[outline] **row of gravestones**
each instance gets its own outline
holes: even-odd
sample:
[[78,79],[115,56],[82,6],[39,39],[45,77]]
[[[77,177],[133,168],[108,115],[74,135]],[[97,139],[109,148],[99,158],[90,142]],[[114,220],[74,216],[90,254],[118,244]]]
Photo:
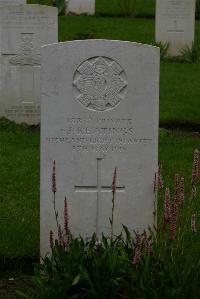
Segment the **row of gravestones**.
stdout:
[[[196,0],[156,0],[156,41],[165,43],[169,43],[168,55],[169,54],[173,56],[180,55],[180,51],[187,46],[191,47],[194,40],[195,16],[195,6]],[[66,0],[66,13],[73,13],[77,14],[86,13],[92,16],[95,12],[95,0]]]
[[[110,218],[112,211],[112,190],[111,186],[113,171],[117,166],[117,172],[114,227],[114,233],[120,233],[123,224],[140,232],[153,222],[154,196],[154,175],[157,168],[158,136],[159,62],[159,49],[151,46],[128,42],[104,40],[92,40],[57,43],[57,12],[55,8],[37,5],[19,5],[0,7],[0,47],[1,59],[0,80],[1,84],[0,111],[5,112],[7,117],[18,122],[38,123],[40,119],[40,99],[41,101],[41,202],[41,253],[45,254],[49,249],[49,230],[56,231],[56,222],[54,218],[52,184],[52,168],[55,160],[57,185],[56,196],[56,208],[61,217],[63,213],[63,201],[67,195],[70,220],[70,228],[73,234],[77,236],[81,234],[84,238],[90,237],[94,231],[99,239],[102,232],[110,234]],[[51,44],[41,48],[42,44]],[[62,217],[58,220],[63,221]]]
[[[0,24],[1,28],[0,49],[0,116],[4,116],[11,120],[21,123],[24,122],[31,125],[40,123],[40,67],[41,63],[40,50],[41,46],[47,44],[58,42],[57,16],[57,12],[55,8],[37,5],[22,5],[20,6],[12,6],[1,7],[0,12]],[[194,28],[195,0],[159,0],[157,4],[156,25],[156,40],[163,42],[170,42],[169,53],[172,55],[178,55],[179,51],[187,45],[191,47],[194,36]],[[15,0],[15,3],[24,3],[26,0]],[[6,0],[7,5],[13,3],[13,0]],[[0,0],[1,5],[6,2]]]

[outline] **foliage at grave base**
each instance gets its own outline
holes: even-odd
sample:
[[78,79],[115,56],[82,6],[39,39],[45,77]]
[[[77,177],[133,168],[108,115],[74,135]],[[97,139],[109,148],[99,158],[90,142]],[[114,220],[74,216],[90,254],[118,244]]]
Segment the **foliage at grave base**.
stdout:
[[183,60],[184,60],[189,63],[196,63],[200,61],[200,46],[196,44],[193,41],[191,48],[187,46],[183,49],[181,51],[182,56]]
[[160,59],[163,60],[167,58],[167,54],[169,47],[169,43],[156,42],[155,45],[155,46],[160,48]]
[[199,184],[200,151],[195,149],[191,177],[187,181],[175,173],[173,188],[166,185],[162,180],[161,167],[155,177],[154,189],[160,192],[154,192],[159,211],[157,227],[141,233],[137,232],[132,233],[124,225],[122,233],[118,236],[113,237],[114,209],[116,178],[116,169],[114,173],[112,186],[113,194],[113,212],[110,220],[111,228],[111,237],[102,235],[101,241],[94,234],[90,241],[85,241],[81,238],[73,238],[69,229],[67,199],[64,203],[64,223],[63,230],[58,221],[55,198],[56,190],[55,160],[53,165],[52,182],[52,191],[54,195],[54,208],[58,231],[58,236],[54,240],[54,234],[50,231],[50,243],[51,253],[44,258],[40,268],[36,270],[34,279],[35,283],[34,288],[27,290],[27,294],[18,293],[25,298],[44,299],[51,299],[55,298],[62,299],[68,298],[85,299],[112,299],[157,298],[178,299],[199,298],[200,278],[199,240],[200,234],[197,213]]
[[196,10],[195,11],[196,15],[196,19],[200,19],[200,0],[196,0]]
[[122,15],[125,16],[134,16],[136,12],[136,1],[134,0],[117,0],[117,5],[118,5]]
[[54,6],[56,6],[58,10],[58,14],[61,15],[61,14],[65,14],[65,9],[66,1],[64,0],[52,0],[53,7]]
[[[111,242],[109,238],[102,237],[102,243],[98,243],[94,235],[90,242],[86,243],[81,239],[72,239],[69,247],[66,252],[57,242],[52,251],[52,257],[45,258],[40,270],[36,273],[35,280],[35,288],[24,298],[31,298],[52,299],[56,298],[65,299],[80,298],[102,299],[111,298],[115,299],[120,298],[180,298],[199,298],[200,276],[200,262],[198,254],[198,250],[193,248],[195,245],[195,239],[199,238],[199,234],[193,235],[188,241],[186,246],[183,246],[183,236],[178,236],[174,242],[162,238],[161,233],[158,233],[157,238],[151,234],[152,249],[150,256],[144,247],[139,257],[138,246],[137,247],[127,230],[125,239],[121,235]],[[139,260],[137,263],[136,258]]]

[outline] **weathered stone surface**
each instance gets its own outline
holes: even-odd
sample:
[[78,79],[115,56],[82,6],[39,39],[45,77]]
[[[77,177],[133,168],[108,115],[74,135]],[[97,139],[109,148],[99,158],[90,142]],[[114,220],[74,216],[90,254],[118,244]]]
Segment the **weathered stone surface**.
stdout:
[[95,0],[67,0],[66,3],[66,14],[78,14],[76,15],[83,14],[94,15],[95,13]]
[[195,0],[157,0],[156,9],[156,42],[169,43],[169,48],[168,53],[172,56],[176,56],[181,54],[180,51],[187,46],[191,47],[194,40],[195,20]]
[[116,193],[114,219],[114,233],[120,233],[123,224],[132,229],[141,231],[153,222],[154,195],[153,190],[154,174],[157,168],[159,75],[159,50],[154,47],[135,43],[103,40],[90,40],[86,41],[77,41],[51,45],[42,48],[42,92],[41,137],[41,254],[46,253],[49,249],[49,230],[56,232],[55,219],[53,209],[53,199],[51,175],[54,159],[56,164],[56,177],[57,181],[56,204],[60,217],[59,221],[63,224],[63,204],[65,196],[68,200],[70,229],[75,236],[81,235],[86,238],[91,236],[94,231],[100,239],[102,232],[110,235],[110,222],[112,203],[112,191],[111,186],[115,167],[117,167]]
[[26,4],[26,0],[0,0],[0,6],[3,5],[1,6],[10,5],[25,4]]
[[41,5],[13,5],[0,8],[0,24],[1,28],[0,47],[0,73],[1,77],[0,84],[0,117],[4,116],[13,121],[20,123],[24,122],[31,125],[40,123],[40,93],[41,45],[52,43],[58,41],[57,14],[57,9],[55,8]]

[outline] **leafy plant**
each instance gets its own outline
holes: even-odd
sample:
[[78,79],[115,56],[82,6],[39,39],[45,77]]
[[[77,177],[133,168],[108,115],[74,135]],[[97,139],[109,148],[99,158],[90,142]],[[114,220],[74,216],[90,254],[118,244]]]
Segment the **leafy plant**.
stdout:
[[117,0],[117,4],[119,7],[122,13],[122,15],[127,16],[135,16],[136,12],[136,0]]
[[64,14],[66,4],[66,0],[52,0],[52,5],[57,7],[58,11],[59,16],[60,14]]
[[187,46],[183,49],[181,51],[182,57],[186,62],[191,63],[197,63],[200,59],[200,45],[198,45],[193,42],[191,47]]
[[160,48],[160,56],[161,60],[162,60],[166,59],[168,55],[167,55],[169,47],[169,43],[156,42],[155,45]]
[[[132,233],[124,226],[121,234],[117,236],[112,235],[113,214],[111,218],[111,236],[102,236],[100,242],[94,234],[88,242],[82,238],[73,238],[69,231],[68,212],[66,198],[64,206],[64,228],[57,222],[58,234],[54,240],[54,234],[50,232],[50,240],[51,254],[45,256],[41,265],[36,270],[34,279],[35,283],[34,288],[27,290],[27,294],[23,294],[24,298],[45,299],[68,299],[114,299],[137,298],[163,298],[169,299],[174,298],[178,299],[199,298],[200,264],[198,240],[199,236],[199,227],[197,223],[197,193],[199,189],[199,179],[200,151],[195,149],[194,154],[191,179],[186,189],[184,177],[175,174],[173,187],[165,185],[162,178],[161,167],[155,176],[154,189],[159,207],[161,211],[158,215],[158,225],[154,229],[150,228],[146,231]],[[54,208],[56,220],[58,222],[58,216],[55,205],[56,184],[55,165],[54,160],[52,176],[52,191],[54,195]],[[115,170],[112,185],[113,195],[115,195],[115,186],[116,172]]]
[[199,19],[200,19],[200,0],[196,0],[196,18]]

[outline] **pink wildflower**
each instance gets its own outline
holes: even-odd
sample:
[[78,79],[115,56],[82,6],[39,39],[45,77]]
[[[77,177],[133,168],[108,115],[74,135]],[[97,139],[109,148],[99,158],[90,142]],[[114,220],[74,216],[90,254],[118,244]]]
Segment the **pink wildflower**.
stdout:
[[157,172],[155,172],[154,179],[154,193],[156,193],[157,189]]
[[173,218],[170,226],[170,240],[174,240],[175,239],[176,229],[176,218]]
[[116,166],[114,171],[112,185],[112,191],[114,195],[116,191],[116,181],[117,173],[117,169]]
[[53,237],[53,233],[54,232],[50,231],[50,248],[53,249],[54,243]]
[[200,153],[198,149],[197,148],[194,152],[193,162],[192,173],[192,185],[195,184],[199,174],[199,170],[200,158]]
[[184,187],[184,177],[181,177],[180,180],[180,204],[182,208],[184,205],[185,196]]
[[59,245],[62,246],[63,244],[63,236],[61,226],[60,224],[58,227],[58,237]]
[[174,185],[174,201],[177,205],[179,201],[179,175],[177,174],[175,174]]
[[170,226],[170,240],[174,240],[176,232],[177,220],[177,204],[176,197],[175,195],[172,209],[171,223]]
[[151,243],[147,235],[146,231],[145,230],[143,235],[144,235],[143,243],[144,241],[144,247],[146,252],[149,257],[152,251],[151,244]]
[[54,196],[57,190],[56,189],[56,172],[55,161],[55,159],[53,163],[52,176],[52,191],[54,194]]
[[196,233],[197,232],[196,223],[196,214],[192,214],[191,219],[191,229],[193,233]]
[[162,165],[159,165],[158,176],[158,186],[159,190],[162,190],[164,185],[163,182],[162,176],[161,173]]
[[192,199],[194,200],[196,198],[197,194],[197,192],[195,184],[192,186]]
[[168,188],[166,188],[165,193],[164,209],[164,218],[165,222],[168,222],[171,216],[170,201],[170,189]]
[[141,258],[142,242],[141,235],[139,233],[135,233],[136,238],[135,251],[133,261],[133,265],[135,265],[135,266],[139,264]]

